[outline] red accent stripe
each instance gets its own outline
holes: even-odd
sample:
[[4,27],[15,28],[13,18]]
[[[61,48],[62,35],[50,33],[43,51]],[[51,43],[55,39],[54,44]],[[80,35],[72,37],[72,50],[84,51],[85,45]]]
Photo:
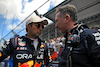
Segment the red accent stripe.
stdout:
[[44,44],[44,49],[45,47],[45,42]]
[[19,49],[20,51],[20,46]]
[[17,38],[19,37],[16,37],[15,40],[15,46],[17,46]]

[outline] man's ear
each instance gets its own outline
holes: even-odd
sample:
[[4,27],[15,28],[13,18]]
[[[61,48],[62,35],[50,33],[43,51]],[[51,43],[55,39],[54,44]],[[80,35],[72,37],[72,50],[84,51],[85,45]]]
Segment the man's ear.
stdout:
[[70,19],[70,15],[68,14],[65,15],[66,20],[69,20]]
[[70,20],[70,16],[71,15],[67,14],[66,13],[65,18],[66,23],[68,23]]
[[30,31],[31,25],[28,24],[27,27],[28,31],[29,29]]

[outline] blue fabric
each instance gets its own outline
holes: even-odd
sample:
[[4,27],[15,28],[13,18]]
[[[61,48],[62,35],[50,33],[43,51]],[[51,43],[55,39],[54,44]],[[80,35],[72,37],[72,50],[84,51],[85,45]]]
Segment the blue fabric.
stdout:
[[11,56],[9,60],[9,63],[10,67],[13,67],[13,57]]

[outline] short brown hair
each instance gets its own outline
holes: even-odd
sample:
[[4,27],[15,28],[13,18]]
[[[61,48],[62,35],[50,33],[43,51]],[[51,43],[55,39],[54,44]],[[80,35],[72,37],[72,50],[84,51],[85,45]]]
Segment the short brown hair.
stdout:
[[56,13],[60,12],[60,16],[63,17],[65,17],[66,14],[69,14],[72,20],[75,22],[77,21],[77,10],[75,6],[73,5],[68,4],[57,8],[56,11]]

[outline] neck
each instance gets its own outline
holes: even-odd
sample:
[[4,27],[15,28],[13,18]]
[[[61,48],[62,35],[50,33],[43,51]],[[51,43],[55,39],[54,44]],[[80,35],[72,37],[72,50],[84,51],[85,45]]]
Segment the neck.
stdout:
[[78,26],[77,22],[69,22],[72,23],[70,28],[69,31],[74,28]]
[[72,29],[78,26],[78,23],[76,26],[75,24],[72,28]]

